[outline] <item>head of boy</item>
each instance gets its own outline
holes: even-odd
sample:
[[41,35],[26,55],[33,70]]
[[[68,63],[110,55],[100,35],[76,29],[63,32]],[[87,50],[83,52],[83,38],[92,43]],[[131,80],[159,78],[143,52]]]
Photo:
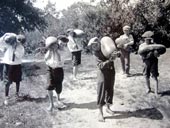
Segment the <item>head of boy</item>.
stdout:
[[127,25],[123,27],[123,30],[124,34],[128,34],[126,35],[130,34],[130,30],[131,30],[130,26]]
[[74,29],[68,29],[67,32],[68,35],[74,37],[76,37],[76,32],[75,34]]
[[16,35],[12,33],[8,34],[8,35],[4,37],[4,41],[8,44],[11,45],[15,45],[16,43]]
[[96,51],[100,50],[100,43],[98,38],[96,37],[95,37],[91,39],[90,40],[88,44],[88,47],[91,47],[92,51]]
[[58,39],[56,37],[51,36],[47,38],[46,37],[45,43],[45,47],[49,49],[54,49],[59,47],[58,44]]
[[147,44],[151,44],[152,42],[154,33],[151,31],[146,31],[142,36]]
[[26,41],[26,37],[23,35],[19,34],[19,36],[18,34],[16,38],[18,43],[24,44]]

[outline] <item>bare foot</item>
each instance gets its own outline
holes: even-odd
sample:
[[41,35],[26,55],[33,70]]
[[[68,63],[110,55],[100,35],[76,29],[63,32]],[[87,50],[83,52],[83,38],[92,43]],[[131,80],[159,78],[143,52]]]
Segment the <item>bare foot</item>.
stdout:
[[63,109],[67,107],[63,102],[59,101],[58,102],[56,105],[57,108],[59,109]]
[[51,105],[46,109],[50,112],[52,112],[54,107]]
[[114,115],[114,112],[110,109],[106,109],[106,112],[111,115]]
[[99,122],[105,122],[105,120],[102,114],[99,114],[98,119]]
[[9,97],[5,97],[4,104],[4,105],[8,105],[9,103]]
[[148,94],[152,92],[151,89],[149,89],[145,92]]
[[124,74],[127,76],[125,77],[129,77],[132,76],[128,73]]
[[158,97],[162,95],[158,92],[155,92],[155,96]]
[[7,99],[4,101],[4,105],[8,105],[9,103]]

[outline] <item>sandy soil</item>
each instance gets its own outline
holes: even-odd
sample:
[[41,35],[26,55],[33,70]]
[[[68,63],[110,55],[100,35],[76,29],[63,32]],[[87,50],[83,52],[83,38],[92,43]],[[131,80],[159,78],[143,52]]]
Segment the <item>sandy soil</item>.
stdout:
[[[96,67],[94,59],[91,55],[82,55],[82,64],[78,76],[79,80],[72,80],[72,71],[71,66],[70,55],[61,54],[66,58],[65,63],[65,78],[63,84],[63,91],[61,95],[62,100],[68,107],[62,110],[55,109],[52,114],[45,110],[48,106],[48,100],[47,93],[45,89],[46,85],[46,67],[42,62],[29,64],[25,64],[25,71],[23,80],[21,84],[21,88],[22,98],[18,101],[16,100],[15,95],[15,85],[11,85],[10,92],[10,102],[9,106],[3,106],[4,94],[4,87],[1,81],[0,90],[0,96],[2,97],[0,100],[0,128],[95,128],[93,127],[100,128],[170,128],[170,110],[169,112],[170,104],[170,63],[169,59],[170,53],[170,49],[168,49],[166,54],[159,58],[160,84],[159,89],[162,95],[157,97],[152,93],[149,95],[145,93],[145,81],[141,73],[143,68],[142,61],[139,55],[131,54],[131,71],[132,76],[127,78],[123,76],[121,72],[120,61],[118,58],[115,62],[116,72],[116,77],[115,90],[112,108],[116,115],[111,116],[104,112],[105,119],[105,123],[97,122],[98,110],[96,104]],[[152,88],[154,89],[153,83],[155,81],[151,80],[152,84]]]

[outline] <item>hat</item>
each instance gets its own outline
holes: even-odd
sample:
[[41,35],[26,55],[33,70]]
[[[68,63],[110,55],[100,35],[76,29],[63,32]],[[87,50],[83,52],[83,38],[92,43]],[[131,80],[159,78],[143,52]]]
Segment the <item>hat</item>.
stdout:
[[56,43],[58,42],[56,41],[58,41],[56,37],[50,36],[51,37],[47,37],[45,41],[45,46],[48,47],[53,44]]
[[94,37],[90,39],[87,46],[92,46],[90,45],[94,44],[98,43],[98,39],[99,41],[98,37]]
[[20,34],[21,35],[17,35],[17,41],[21,43],[22,44],[24,44],[26,41],[26,37],[25,36]]
[[16,34],[14,33],[6,33],[4,36],[4,40],[7,44],[14,45],[12,44],[16,43]]
[[82,38],[85,34],[85,32],[83,30],[79,29],[75,29],[69,28],[71,29],[67,29],[67,34],[73,34],[73,37]]
[[154,34],[152,31],[147,31],[141,36],[144,38],[146,38],[151,39]]
[[123,30],[130,30],[131,27],[127,25],[123,27]]
[[70,28],[66,30],[66,33],[69,34],[70,32],[74,32],[74,29]]

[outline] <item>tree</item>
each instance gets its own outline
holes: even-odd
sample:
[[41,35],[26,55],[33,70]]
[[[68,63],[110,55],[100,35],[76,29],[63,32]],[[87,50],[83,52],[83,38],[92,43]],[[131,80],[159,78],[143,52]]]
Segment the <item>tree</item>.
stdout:
[[36,8],[33,7],[31,2],[29,1],[31,0],[1,0],[0,3],[0,25],[0,35],[4,34],[6,32],[10,32],[19,33],[27,30],[28,31],[34,30],[36,28],[41,31],[43,31],[43,30],[47,25],[43,17],[42,12]]
[[169,21],[170,17],[169,5],[167,1],[163,2],[159,0],[152,1],[148,1],[142,0],[142,1],[138,3],[136,7],[135,7],[133,11],[136,18],[133,26],[135,33],[138,38],[140,38],[142,33],[145,31],[150,30],[154,32],[154,39],[156,43],[164,44],[167,48],[168,47],[170,46],[169,42],[170,40],[170,19]]

